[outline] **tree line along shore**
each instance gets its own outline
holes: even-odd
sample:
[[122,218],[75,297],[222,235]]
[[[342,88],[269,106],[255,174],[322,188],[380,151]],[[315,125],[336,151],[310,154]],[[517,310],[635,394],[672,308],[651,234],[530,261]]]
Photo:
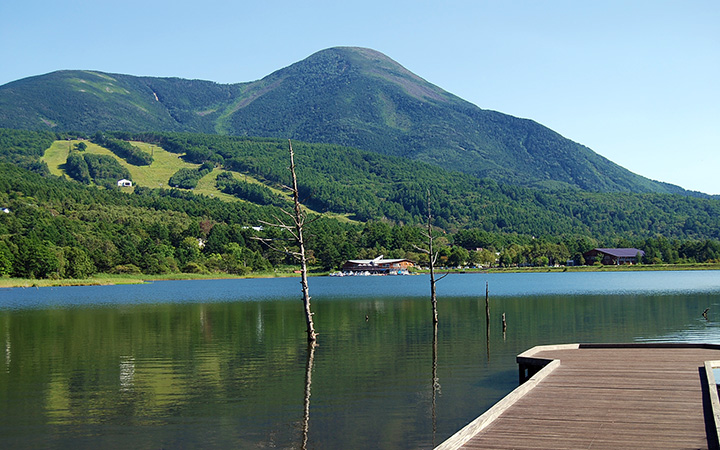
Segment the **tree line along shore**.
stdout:
[[[300,275],[294,270],[287,269],[283,271],[262,272],[244,275],[224,274],[189,274],[183,273],[156,275],[133,275],[97,274],[87,278],[79,279],[50,279],[0,278],[0,288],[34,288],[47,287],[140,284],[156,281],[183,280],[206,280],[229,279],[296,277]],[[707,263],[705,264],[681,264],[633,265],[609,266],[598,265],[588,266],[530,267],[518,267],[468,268],[436,269],[442,273],[466,274],[479,273],[548,273],[571,272],[609,272],[628,271],[632,272],[651,271],[720,270],[720,263]],[[327,276],[331,272],[320,270],[310,271],[309,276]],[[416,269],[411,272],[414,274],[425,274],[429,271]]]
[[[273,222],[287,204],[279,189],[287,173],[286,144],[276,140],[171,133],[119,134],[88,137],[107,147],[69,135],[0,129],[0,148],[4,149],[0,164],[0,279],[96,280],[102,277],[139,280],[168,277],[216,277],[273,276],[295,261],[261,242],[286,240],[281,231],[262,225]],[[643,249],[642,266],[709,264],[720,262],[720,201],[675,195],[538,191],[481,180],[416,163],[394,161],[355,150],[317,144],[298,144],[300,191],[311,207],[307,233],[308,262],[318,273],[336,271],[350,259],[404,258],[426,267],[429,257],[417,249],[424,244],[423,229],[430,203],[439,267],[490,267],[505,270],[554,270],[572,260],[575,266],[589,265],[582,254],[599,246]],[[127,174],[116,167],[134,171],[133,177],[152,184],[150,174],[161,168],[180,184],[213,180],[216,191],[200,195],[192,188],[138,186],[122,187],[104,182]],[[60,170],[63,159],[54,160],[54,175],[43,156],[60,141],[69,154],[76,151],[76,180]],[[149,150],[156,160],[138,161],[128,155]],[[183,164],[171,165],[168,159],[182,156]],[[84,158],[101,147],[105,154]]]

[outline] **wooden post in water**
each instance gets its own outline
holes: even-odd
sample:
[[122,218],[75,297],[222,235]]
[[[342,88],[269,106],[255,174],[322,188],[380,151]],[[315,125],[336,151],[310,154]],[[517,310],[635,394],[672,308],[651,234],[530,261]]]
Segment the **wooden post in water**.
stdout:
[[486,310],[486,355],[489,362],[490,359],[490,315],[489,292],[489,288],[487,280],[486,282],[485,302]]
[[486,283],[485,301],[486,309],[486,316],[487,326],[489,330],[490,316],[489,293],[489,288],[487,280]]

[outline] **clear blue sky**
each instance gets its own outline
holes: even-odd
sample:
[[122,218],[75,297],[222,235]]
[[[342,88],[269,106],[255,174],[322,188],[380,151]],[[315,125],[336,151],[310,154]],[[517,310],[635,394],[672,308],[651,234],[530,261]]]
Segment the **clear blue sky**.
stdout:
[[713,194],[720,192],[720,0],[489,1],[305,1],[129,0],[117,3],[104,0],[3,0],[0,4],[0,84],[61,69],[86,69],[129,74],[203,79],[224,83],[253,81],[322,49],[335,46],[361,46],[378,50],[430,82],[483,108],[535,120],[642,176]]

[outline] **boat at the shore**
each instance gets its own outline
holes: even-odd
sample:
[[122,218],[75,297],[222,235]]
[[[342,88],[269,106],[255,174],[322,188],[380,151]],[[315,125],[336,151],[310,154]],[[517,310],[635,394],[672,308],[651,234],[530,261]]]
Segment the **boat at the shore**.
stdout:
[[359,276],[389,276],[403,275],[401,276],[410,275],[414,275],[407,270],[401,269],[396,271],[377,272],[363,271],[340,271],[334,272],[329,274],[329,276],[334,277]]

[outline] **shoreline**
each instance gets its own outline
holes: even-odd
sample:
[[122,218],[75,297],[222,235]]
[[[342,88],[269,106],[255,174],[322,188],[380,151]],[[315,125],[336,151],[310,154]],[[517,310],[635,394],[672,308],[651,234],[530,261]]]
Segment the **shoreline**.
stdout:
[[201,274],[179,273],[155,275],[147,275],[143,274],[131,275],[99,274],[95,276],[83,279],[34,279],[12,278],[0,278],[0,289],[5,288],[26,288],[78,286],[102,286],[113,285],[144,284],[156,281],[195,280],[211,280],[234,279],[261,278],[283,278],[295,276],[293,273],[279,272],[276,273],[264,272],[253,274],[241,275],[217,273],[209,274]]
[[[134,284],[143,284],[155,281],[190,280],[206,280],[297,277],[298,274],[290,270],[283,270],[274,272],[263,272],[245,275],[215,273],[211,274],[200,274],[180,273],[156,275],[130,275],[100,274],[86,279],[40,279],[0,278],[0,288],[17,288],[79,286],[92,286]],[[707,264],[682,264],[603,266],[571,266],[549,267],[519,267],[476,269],[445,269],[435,268],[439,272],[446,272],[455,274],[472,273],[551,273],[574,272],[607,272],[630,271],[681,271],[704,270],[720,270],[720,263],[709,263]],[[328,271],[309,272],[310,277],[330,275]],[[428,270],[415,270],[412,274],[427,274]]]
[[692,264],[663,264],[649,265],[641,264],[637,265],[579,266],[539,267],[518,267],[479,269],[456,269],[450,270],[450,273],[456,273],[460,272],[469,273],[481,272],[490,273],[537,273],[560,272],[622,272],[645,271],[682,271],[705,270],[720,270],[720,263],[694,263]]

